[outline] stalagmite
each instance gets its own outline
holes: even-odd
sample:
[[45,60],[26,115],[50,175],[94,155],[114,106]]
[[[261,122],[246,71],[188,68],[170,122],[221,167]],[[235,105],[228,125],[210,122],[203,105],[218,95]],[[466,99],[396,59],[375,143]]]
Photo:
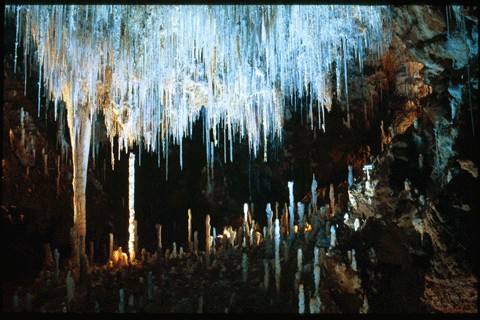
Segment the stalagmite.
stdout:
[[330,185],[330,194],[329,192],[330,200],[330,213],[332,216],[335,212],[335,201],[334,186],[332,182]]
[[128,306],[130,311],[132,311],[132,310],[134,306],[134,295],[132,294],[130,294],[128,301]]
[[358,271],[357,267],[357,263],[355,255],[355,249],[352,249],[351,254],[351,266],[352,270],[356,272]]
[[320,277],[321,271],[319,263],[314,266],[314,281],[315,291],[315,295],[319,295],[319,291]]
[[244,210],[243,230],[242,228],[243,233],[242,246],[245,247],[246,247],[247,236],[249,228],[248,223],[248,204],[246,203],[244,203],[244,207],[243,212]]
[[59,277],[59,270],[60,272],[59,265],[59,259],[60,255],[58,249],[56,248],[55,247],[54,252],[55,265],[54,274],[54,284],[57,285],[58,285]]
[[354,180],[353,177],[353,167],[352,165],[348,165],[348,186],[350,189],[353,185]]
[[189,252],[193,252],[193,243],[191,238],[192,234],[191,226],[192,220],[192,216],[191,209],[189,208],[187,213],[188,215],[188,244]]
[[304,211],[305,205],[301,202],[297,202],[297,212],[299,216],[299,235],[301,238],[304,234],[305,228],[305,220]]
[[319,302],[318,304],[319,300],[320,299],[316,296],[314,296],[310,298],[309,304],[309,308],[310,314],[316,314],[320,313]]
[[198,304],[197,313],[203,313],[204,302],[204,298],[203,295],[200,295]]
[[337,242],[336,233],[336,229],[334,225],[331,225],[330,230],[330,237],[331,241],[330,242],[330,246],[329,250],[331,250],[336,247]]
[[275,252],[275,277],[276,289],[278,295],[280,292],[280,278],[281,274],[280,253],[280,231],[279,220],[275,218],[274,225],[274,230]]
[[357,231],[360,227],[360,221],[357,217],[354,222],[354,231]]
[[109,233],[109,259],[112,260],[113,260],[113,251],[114,239],[114,235],[111,233]]
[[360,314],[365,314],[369,313],[369,306],[368,299],[366,294],[364,294],[363,299],[363,303],[359,311]]
[[315,213],[317,209],[317,190],[318,184],[316,179],[315,178],[315,174],[313,174],[312,184],[311,185],[311,189],[312,199],[311,204],[313,211],[313,213]]
[[314,266],[319,264],[319,248],[320,247],[316,246],[314,248]]
[[46,152],[43,156],[44,164],[44,177],[47,178],[48,176],[48,155]]
[[44,246],[45,253],[44,268],[46,268],[48,269],[53,266],[55,262],[53,258],[52,250],[51,249],[50,243],[45,243]]
[[134,204],[135,192],[135,153],[131,152],[130,151],[129,158],[128,183],[129,187],[128,195],[129,219],[128,229],[129,235],[128,245],[129,255],[129,259],[130,263],[135,263],[135,236],[136,238],[135,229],[135,208]]
[[194,231],[194,251],[193,251],[196,256],[198,255],[198,231]]
[[305,312],[304,289],[304,285],[302,284],[299,285],[298,302],[299,310],[299,314],[304,314]]
[[66,278],[67,296],[67,301],[70,302],[73,300],[74,296],[75,288],[75,284],[74,280],[71,275],[71,270],[68,270]]
[[[77,232],[78,239],[83,239],[81,244],[77,244],[84,250],[78,253],[85,253],[86,221],[86,188],[88,163],[90,147],[91,131],[92,126],[91,107],[88,103],[74,100],[76,98],[77,90],[82,91],[77,85],[70,82],[65,84],[61,90],[67,111],[67,118],[70,134],[73,162],[73,178],[72,182],[73,188],[73,205],[74,209],[73,222]],[[79,249],[73,249],[73,253]]]
[[298,294],[299,292],[299,287],[301,283],[301,277],[302,271],[298,270],[297,270],[294,277],[294,290],[295,294]]
[[267,225],[267,231],[265,235],[263,236],[267,239],[272,239],[272,223],[273,213],[271,209],[271,204],[269,203],[268,202],[266,207]]
[[31,293],[29,292],[26,293],[25,302],[25,311],[28,312],[32,312],[33,308],[33,297]]
[[125,300],[124,302],[125,293],[124,288],[120,288],[119,291],[119,300],[118,309],[118,313],[125,313]]
[[206,243],[205,250],[206,254],[210,254],[210,247],[211,242],[210,237],[211,237],[210,232],[211,227],[210,224],[210,216],[211,215],[207,214],[205,219],[206,233],[206,239],[205,237]]
[[162,226],[161,224],[157,224],[155,225],[157,232],[157,249],[160,253],[162,249]]
[[297,253],[297,271],[301,271],[303,267],[302,263],[303,263],[302,259],[303,255],[302,250],[301,248],[298,248]]
[[20,300],[18,294],[14,294],[12,300],[12,311],[15,312],[20,312]]
[[173,242],[173,247],[172,252],[170,256],[172,259],[176,259],[177,257],[177,249],[176,242]]
[[293,187],[294,183],[293,181],[289,181],[288,183],[289,195],[289,206],[288,210],[289,216],[289,234],[290,238],[294,237],[295,233],[294,232],[294,202]]

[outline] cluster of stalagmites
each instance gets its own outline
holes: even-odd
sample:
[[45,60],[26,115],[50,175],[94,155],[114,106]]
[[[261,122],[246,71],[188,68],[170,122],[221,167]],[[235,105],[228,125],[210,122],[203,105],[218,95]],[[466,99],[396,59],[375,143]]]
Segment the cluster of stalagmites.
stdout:
[[[199,248],[199,232],[195,230],[192,237],[192,211],[188,210],[188,243],[179,247],[175,241],[168,249],[162,245],[162,225],[156,225],[158,236],[157,250],[152,253],[144,249],[137,253],[133,262],[120,246],[115,246],[114,235],[110,233],[109,246],[109,261],[103,265],[94,265],[94,245],[90,242],[89,255],[81,253],[78,267],[69,258],[64,266],[60,266],[60,255],[57,249],[52,250],[49,244],[45,244],[45,262],[33,288],[28,290],[20,289],[13,295],[12,311],[69,312],[243,312],[253,309],[259,312],[278,312],[278,306],[284,301],[296,301],[295,305],[284,306],[286,312],[312,313],[353,312],[339,308],[330,293],[332,285],[343,291],[353,294],[359,313],[367,313],[369,308],[366,292],[362,287],[359,273],[362,268],[370,268],[376,261],[374,248],[359,253],[360,248],[347,247],[352,234],[360,232],[365,222],[360,215],[351,210],[342,215],[335,207],[335,198],[333,184],[330,190],[330,204],[317,208],[316,190],[317,184],[314,176],[312,186],[313,195],[311,203],[293,202],[293,182],[289,182],[290,202],[280,214],[278,202],[274,212],[269,203],[266,207],[267,225],[262,228],[255,219],[252,210],[245,203],[243,224],[237,229],[227,225],[220,234],[210,223],[210,214],[205,217],[205,250]],[[240,295],[258,296],[264,305],[248,306]],[[367,256],[370,265],[362,265],[357,258],[358,253]],[[351,187],[371,183],[366,178]],[[180,298],[182,290],[188,290],[188,298]]]

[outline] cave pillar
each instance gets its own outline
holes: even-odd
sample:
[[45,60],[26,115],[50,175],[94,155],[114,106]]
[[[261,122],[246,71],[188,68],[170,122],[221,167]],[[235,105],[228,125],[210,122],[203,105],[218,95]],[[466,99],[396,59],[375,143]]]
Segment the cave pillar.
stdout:
[[71,98],[72,96],[70,92],[72,86],[64,87],[63,96],[66,104],[68,125],[69,129],[72,153],[73,167],[73,178],[72,182],[73,190],[73,207],[74,211],[73,220],[73,226],[76,230],[78,241],[74,242],[73,246],[78,246],[78,248],[72,248],[72,259],[75,264],[79,266],[80,255],[85,253],[86,227],[86,189],[88,165],[92,123],[91,111],[90,104],[86,103],[79,103],[74,105]]

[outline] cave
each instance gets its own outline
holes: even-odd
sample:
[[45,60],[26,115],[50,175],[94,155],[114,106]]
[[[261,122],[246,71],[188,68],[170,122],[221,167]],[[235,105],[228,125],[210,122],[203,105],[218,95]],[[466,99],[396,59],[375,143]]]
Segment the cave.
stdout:
[[277,313],[376,314],[381,313],[478,314],[478,26],[478,6],[470,5],[239,4],[153,5],[11,4],[4,7],[2,183],[2,311],[6,313]]

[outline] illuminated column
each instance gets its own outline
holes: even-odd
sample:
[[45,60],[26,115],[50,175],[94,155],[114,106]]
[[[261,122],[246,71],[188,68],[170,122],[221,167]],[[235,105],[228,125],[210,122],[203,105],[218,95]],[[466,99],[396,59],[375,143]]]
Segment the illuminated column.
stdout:
[[[67,118],[70,135],[73,163],[73,177],[72,181],[73,191],[73,204],[74,212],[73,224],[77,231],[77,241],[79,248],[73,248],[72,252],[81,254],[85,253],[86,225],[86,192],[87,174],[92,124],[91,107],[88,103],[82,104],[72,100],[72,84],[69,83],[62,88],[62,92],[67,112]],[[75,254],[72,258],[75,264],[79,266],[80,257]]]
[[210,215],[208,214],[207,213],[205,221],[206,229],[206,245],[205,249],[206,253],[210,253],[210,242],[211,244],[210,235],[210,228],[211,230],[210,221]]
[[192,215],[190,207],[188,210],[188,245],[190,254],[192,251],[193,253],[193,245],[191,237],[192,235],[191,229],[191,225]]
[[128,202],[129,210],[129,225],[128,229],[129,233],[128,249],[129,251],[130,263],[134,262],[135,258],[135,212],[134,205],[135,183],[135,154],[132,152],[130,152],[129,161],[129,204]]
[[246,240],[248,229],[248,204],[246,203],[244,203],[244,213],[243,230],[243,238],[242,247],[246,247]]
[[295,233],[294,232],[294,200],[293,187],[294,183],[293,181],[289,181],[288,183],[289,195],[289,233],[290,237],[293,237]]
[[274,233],[275,255],[275,278],[276,290],[277,294],[280,294],[280,277],[281,273],[280,254],[280,231],[279,220],[275,218],[274,225]]
[[162,225],[160,224],[156,224],[157,236],[158,241],[157,245],[157,249],[160,253],[161,252],[162,246]]

